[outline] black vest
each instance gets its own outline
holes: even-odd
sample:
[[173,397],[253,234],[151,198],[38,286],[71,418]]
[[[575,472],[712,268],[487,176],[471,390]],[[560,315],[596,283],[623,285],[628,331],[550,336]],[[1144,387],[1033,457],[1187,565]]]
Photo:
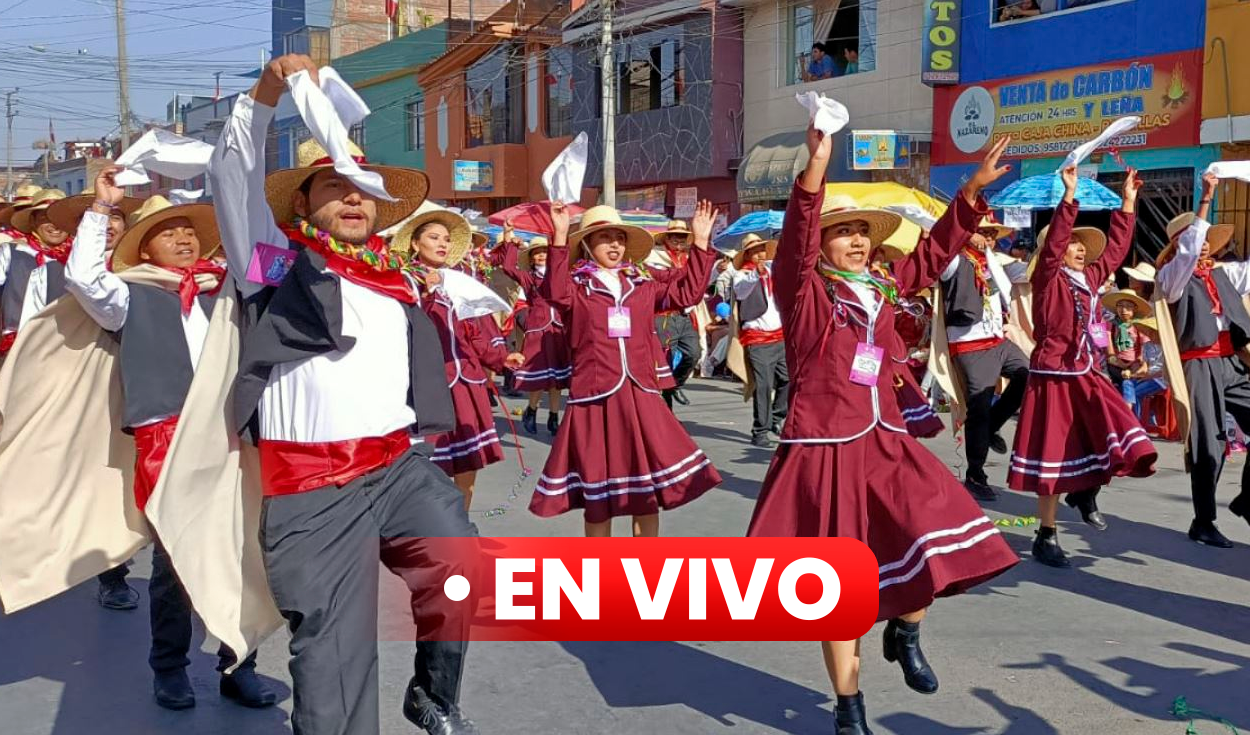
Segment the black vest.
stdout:
[[981,322],[984,317],[984,299],[977,287],[975,270],[968,257],[960,253],[957,257],[959,265],[951,278],[943,282],[944,289],[945,319],[947,326],[966,327]]
[[[123,391],[123,426],[128,428],[180,414],[190,388],[194,371],[182,321],[179,295],[160,287],[129,283],[130,301],[126,321],[120,333],[120,369]],[[200,295],[198,307],[210,315],[216,296]]]
[[768,301],[762,280],[757,280],[753,290],[744,298],[739,300],[739,319],[742,324],[753,321],[761,317],[768,311]]
[[[3,291],[0,295],[0,310],[3,320],[3,330],[8,331],[17,331],[22,317],[22,309],[31,275],[38,266],[36,257],[24,251],[19,251],[15,244],[12,248],[9,272]],[[58,261],[51,259],[46,259],[47,281],[46,303],[50,304],[65,294],[64,266]]]
[[[323,272],[325,257],[303,248],[280,285],[263,289],[244,303],[244,320],[239,374],[236,380],[234,399],[239,432],[257,436],[258,404],[275,365],[303,360],[334,351],[348,351],[354,344],[354,338],[343,335],[341,284],[338,276]],[[409,325],[408,331],[411,372],[408,401],[417,416],[416,429],[419,434],[442,433],[456,428],[455,414],[445,375],[443,351],[436,327],[418,304],[404,305]]]
[[[1180,299],[1170,305],[1179,347],[1182,352],[1209,347],[1218,341],[1219,331],[1213,311],[1214,306],[1201,279],[1194,275],[1187,283]],[[1235,349],[1239,350],[1250,342],[1250,317],[1247,313],[1240,295],[1221,268],[1214,268],[1213,277],[1221,303],[1223,315],[1228,321],[1231,340]]]

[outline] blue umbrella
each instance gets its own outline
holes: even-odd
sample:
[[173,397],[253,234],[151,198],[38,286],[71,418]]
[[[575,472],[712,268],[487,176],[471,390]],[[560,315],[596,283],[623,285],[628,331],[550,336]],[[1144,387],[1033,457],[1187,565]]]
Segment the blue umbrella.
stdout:
[[[480,231],[490,237],[491,243],[497,242],[499,237],[503,231],[503,227],[498,225],[488,225],[480,228]],[[521,230],[514,230],[514,235],[522,242],[528,244],[530,240],[536,237],[545,237],[545,235]]]
[[[1002,208],[1051,209],[1056,207],[1063,198],[1064,185],[1059,174],[1045,174],[1022,179],[1013,183],[991,199],[990,206],[994,208]],[[1095,210],[1118,209],[1122,203],[1121,197],[1095,180],[1087,177],[1079,177],[1076,195],[1082,210]]]
[[720,233],[714,237],[714,243],[718,248],[733,247],[741,237],[751,233],[759,234],[767,239],[774,237],[781,230],[785,212],[779,211],[765,210],[750,213],[741,217]]

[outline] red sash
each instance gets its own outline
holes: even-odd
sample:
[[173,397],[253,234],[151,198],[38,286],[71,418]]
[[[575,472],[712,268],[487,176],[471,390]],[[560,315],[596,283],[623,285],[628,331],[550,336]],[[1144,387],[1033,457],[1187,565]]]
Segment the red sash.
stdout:
[[362,476],[391,463],[412,446],[407,429],[401,429],[382,437],[368,437],[334,442],[308,443],[268,440],[262,439],[259,443],[263,493],[266,497],[301,493],[332,485],[341,487]]
[[139,510],[143,511],[156,485],[175,432],[179,417],[173,416],[157,422],[135,428],[133,432],[136,450],[136,459],[134,485],[135,502]]
[[1188,360],[1210,358],[1229,357],[1235,354],[1229,331],[1221,331],[1216,342],[1208,347],[1200,348],[1184,352],[1180,356],[1182,360]]
[[1004,339],[1000,337],[991,337],[982,339],[948,343],[948,351],[952,356],[962,354],[977,352],[992,349],[1002,343]]

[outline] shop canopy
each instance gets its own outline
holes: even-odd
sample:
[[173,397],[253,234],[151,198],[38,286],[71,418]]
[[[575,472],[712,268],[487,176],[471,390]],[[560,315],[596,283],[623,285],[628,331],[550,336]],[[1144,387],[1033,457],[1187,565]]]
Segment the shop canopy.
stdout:
[[795,130],[769,136],[752,147],[740,165],[736,183],[739,201],[756,201],[783,200],[789,197],[796,178],[806,166],[809,159],[805,130]]

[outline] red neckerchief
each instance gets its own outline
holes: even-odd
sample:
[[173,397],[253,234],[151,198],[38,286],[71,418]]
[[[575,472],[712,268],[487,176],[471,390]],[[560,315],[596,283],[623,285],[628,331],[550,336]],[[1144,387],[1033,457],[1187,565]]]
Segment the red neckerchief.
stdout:
[[990,276],[987,256],[985,251],[974,248],[966,245],[964,248],[964,253],[972,264],[974,268],[975,281],[980,294],[985,295],[989,287],[989,282]]
[[46,245],[36,234],[23,234],[28,245],[36,251],[36,260],[37,266],[43,266],[49,258],[65,265],[72,247],[72,237],[66,239],[61,245],[53,246]]
[[1194,275],[1202,280],[1204,286],[1213,304],[1213,315],[1222,315],[1222,305],[1213,276],[1214,260],[1209,259],[1200,259],[1194,271]]
[[674,268],[684,268],[687,264],[689,257],[689,250],[674,250],[666,244],[665,249],[673,263]]
[[743,268],[744,271],[757,271],[760,282],[764,285],[763,286],[766,295],[770,300],[772,297],[771,271],[766,267],[757,267],[756,263],[752,262],[746,262]]
[[[308,237],[292,226],[280,227],[290,240],[310,249],[324,257],[330,270],[354,283],[407,304],[417,304],[417,298],[410,282],[401,270],[372,266],[362,261],[352,259],[334,252],[314,238]],[[380,255],[385,256],[387,248],[383,239],[374,234],[364,246]]]
[[181,278],[178,289],[181,311],[184,316],[189,314],[197,296],[201,294],[201,288],[196,279],[197,275],[208,274],[216,276],[218,280],[218,285],[206,293],[212,294],[217,293],[224,282],[226,272],[224,268],[207,259],[199,259],[191,266],[186,268],[164,267],[165,270],[178,274]]

